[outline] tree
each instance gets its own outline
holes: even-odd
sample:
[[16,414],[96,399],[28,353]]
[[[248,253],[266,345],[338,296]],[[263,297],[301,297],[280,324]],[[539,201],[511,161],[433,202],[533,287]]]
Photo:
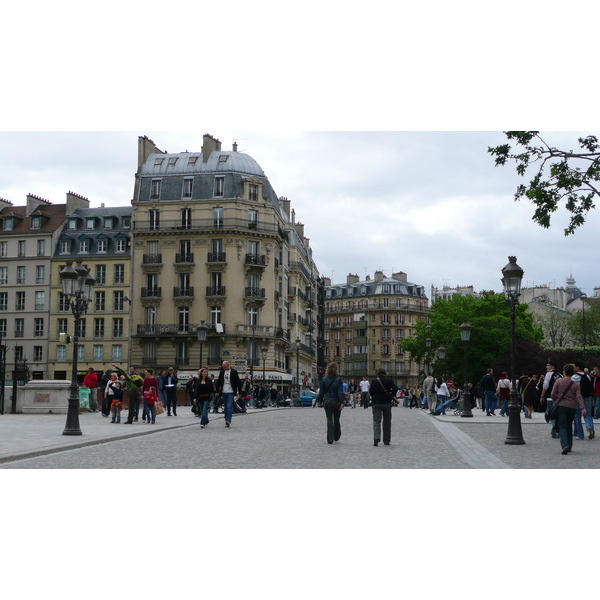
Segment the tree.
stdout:
[[534,322],[541,327],[544,333],[543,341],[547,346],[554,347],[564,347],[571,343],[572,337],[572,326],[573,316],[565,311],[552,306],[548,305],[544,312],[534,314]]
[[[468,345],[469,367],[469,380],[477,382],[498,356],[510,351],[511,336],[510,313],[510,305],[503,294],[484,292],[480,298],[469,296],[455,296],[449,300],[437,300],[432,306],[429,319],[432,328],[430,336],[432,340],[432,359],[436,348],[441,345],[445,347],[447,356],[444,361],[432,360],[435,374],[452,376],[462,385],[464,381],[464,347],[460,337],[459,326],[466,321],[471,325],[471,340]],[[539,343],[543,335],[541,329],[535,326],[531,314],[527,312],[527,305],[519,304],[516,308],[516,340],[530,340],[535,344]],[[415,327],[415,335],[402,341],[402,349],[410,353],[412,359],[422,364],[426,360],[427,351],[425,344],[426,337],[426,322],[418,322]]]
[[584,223],[587,213],[595,207],[594,200],[600,193],[600,145],[596,136],[591,135],[577,140],[581,151],[561,150],[551,146],[535,131],[506,131],[505,136],[516,143],[515,151],[509,143],[488,148],[488,152],[494,156],[496,166],[503,166],[510,160],[516,162],[516,172],[523,177],[532,165],[536,173],[527,185],[519,185],[515,194],[515,201],[524,197],[531,201],[536,207],[533,220],[546,229],[550,226],[551,215],[558,210],[560,204],[565,200],[565,207],[571,216],[565,235],[573,234],[576,229]]

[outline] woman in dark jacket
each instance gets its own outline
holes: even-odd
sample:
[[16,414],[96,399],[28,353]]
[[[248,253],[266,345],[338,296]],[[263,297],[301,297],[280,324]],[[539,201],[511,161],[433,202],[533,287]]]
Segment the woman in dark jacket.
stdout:
[[378,444],[381,439],[381,422],[383,416],[383,443],[389,446],[391,438],[392,397],[393,399],[398,389],[391,379],[387,377],[385,369],[381,368],[377,372],[377,378],[372,381],[370,385],[370,391],[372,404],[373,418],[374,446],[378,446]]
[[327,366],[325,377],[323,378],[317,398],[317,402],[323,402],[327,420],[327,441],[329,445],[341,438],[340,414],[343,408],[344,400],[343,384],[342,380],[338,375],[338,367],[337,363],[333,362]]
[[198,412],[201,413],[201,428],[204,428],[209,423],[208,414],[208,409],[214,390],[212,381],[209,376],[208,370],[204,368],[199,370],[194,399],[194,405],[196,403]]

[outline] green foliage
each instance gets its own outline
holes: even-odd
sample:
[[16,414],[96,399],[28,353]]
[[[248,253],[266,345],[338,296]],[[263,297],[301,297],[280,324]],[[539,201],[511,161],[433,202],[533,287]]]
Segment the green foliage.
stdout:
[[[451,376],[462,382],[464,378],[464,343],[461,341],[459,327],[465,320],[471,327],[471,336],[467,347],[468,353],[468,372],[470,381],[478,381],[498,356],[510,351],[511,338],[510,305],[503,295],[484,292],[481,298],[469,296],[455,296],[450,300],[437,300],[432,306],[429,318],[432,328],[430,336],[432,340],[432,358],[436,349],[440,346],[446,347],[446,359],[442,361],[438,359],[431,360],[435,374]],[[534,325],[532,315],[526,312],[526,305],[519,304],[516,308],[516,340],[530,340],[536,344],[540,343],[543,334],[540,328]],[[424,363],[427,355],[425,322],[418,322],[415,328],[415,335],[402,341],[402,349],[410,354],[412,360]]]
[[597,138],[591,135],[578,140],[581,152],[560,150],[547,144],[537,131],[520,132],[516,131],[504,132],[508,139],[514,141],[516,145],[515,149],[509,144],[503,144],[496,147],[489,147],[488,152],[494,156],[496,166],[503,166],[509,161],[515,160],[516,172],[521,176],[525,176],[530,166],[536,170],[528,185],[519,185],[515,194],[515,201],[524,197],[532,202],[536,207],[533,220],[546,229],[550,226],[552,213],[556,212],[564,200],[567,211],[572,214],[564,235],[570,235],[585,222],[585,218],[588,212],[595,208],[594,199],[600,195],[600,145]]

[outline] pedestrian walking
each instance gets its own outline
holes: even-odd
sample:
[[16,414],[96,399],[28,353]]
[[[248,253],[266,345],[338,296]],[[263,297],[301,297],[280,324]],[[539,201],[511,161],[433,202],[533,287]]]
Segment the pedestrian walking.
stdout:
[[565,455],[572,451],[573,437],[573,422],[578,407],[583,415],[587,414],[581,393],[579,383],[573,381],[574,369],[573,365],[569,363],[563,367],[563,377],[556,380],[552,388],[551,397],[552,402],[556,404],[558,411],[556,420],[562,449],[562,454]]
[[480,382],[486,414],[488,416],[496,416],[495,411],[497,403],[496,388],[496,384],[493,375],[493,369],[489,368],[486,373],[482,378]]
[[198,375],[195,394],[193,401],[196,404],[198,413],[201,419],[200,424],[202,429],[209,423],[208,412],[211,398],[214,393],[213,383],[208,373],[208,369],[205,368],[198,371]]
[[237,371],[231,367],[228,361],[223,361],[216,386],[216,395],[221,397],[223,401],[225,413],[225,426],[230,428],[232,419],[234,396],[240,392],[241,388],[241,381]]
[[522,383],[522,391],[523,403],[527,411],[525,418],[531,419],[534,410],[534,406],[537,396],[537,379],[533,372],[529,372],[526,376]]
[[435,409],[437,404],[437,388],[435,380],[430,371],[428,371],[425,378],[423,382],[423,390],[424,396],[427,401],[427,406],[429,410],[430,414],[434,414]]
[[365,375],[363,377],[359,384],[360,388],[362,406],[366,410],[369,406],[370,393],[369,392],[370,385]]
[[384,368],[379,368],[377,372],[377,378],[372,381],[370,387],[372,402],[374,445],[377,447],[382,438],[382,428],[384,445],[389,445],[391,441],[392,400],[395,396],[398,388],[388,376]]
[[167,372],[166,376],[163,378],[163,382],[167,404],[167,416],[171,416],[171,409],[174,416],[177,416],[177,378],[173,367],[170,367]]
[[504,371],[500,373],[500,378],[498,381],[496,389],[496,394],[498,398],[501,403],[500,416],[507,416],[508,410],[508,403],[510,396],[511,386],[511,382],[508,378],[508,373]]
[[[580,384],[580,390],[587,414],[584,417],[586,429],[590,440],[595,437],[595,432],[593,420],[593,411],[592,400],[594,392],[594,385],[582,362],[573,361],[574,373],[572,379]],[[581,421],[582,414],[578,408],[575,416],[574,427],[574,435],[579,439],[584,439],[583,427]]]
[[341,438],[341,433],[340,416],[344,406],[344,396],[342,379],[338,375],[338,363],[332,362],[327,367],[325,376],[322,380],[317,398],[317,401],[323,403],[327,421],[327,443],[332,444]]

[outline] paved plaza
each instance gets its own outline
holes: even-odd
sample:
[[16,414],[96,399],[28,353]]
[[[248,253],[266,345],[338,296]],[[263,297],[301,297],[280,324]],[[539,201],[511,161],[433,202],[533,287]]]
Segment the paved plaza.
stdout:
[[374,447],[372,443],[372,410],[345,408],[342,415],[342,439],[331,446],[326,443],[324,410],[317,408],[288,408],[250,409],[246,415],[234,415],[232,428],[224,428],[223,415],[210,415],[211,423],[203,430],[188,407],[179,407],[177,417],[159,416],[155,425],[139,422],[131,425],[113,424],[98,413],[84,413],[80,415],[81,436],[62,436],[67,415],[0,415],[0,468],[25,469],[199,469],[481,469],[589,469],[598,467],[600,454],[600,439],[575,441],[572,454],[561,456],[559,441],[552,439],[543,415],[536,413],[533,419],[521,419],[525,445],[505,445],[508,418],[486,416],[480,411],[474,411],[475,418],[467,419],[452,415],[433,417],[425,411],[400,407],[393,408],[392,445]]

